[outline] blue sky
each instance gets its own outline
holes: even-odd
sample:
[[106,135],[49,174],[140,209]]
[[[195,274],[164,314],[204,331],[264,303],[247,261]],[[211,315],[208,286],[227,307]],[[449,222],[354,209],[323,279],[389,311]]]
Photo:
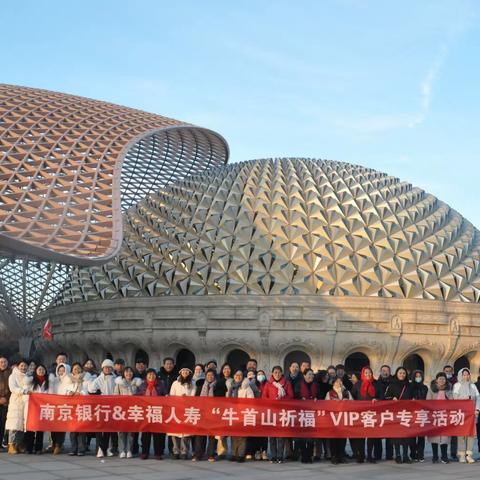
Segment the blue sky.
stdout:
[[57,90],[110,101],[155,112],[214,129],[224,135],[231,147],[231,161],[280,156],[301,156],[341,160],[372,167],[413,183],[440,197],[480,228],[479,158],[480,144],[480,1],[402,1],[395,2],[354,0],[310,1],[230,1],[186,0],[182,2],[107,0],[2,2],[0,13],[2,29],[0,81]]

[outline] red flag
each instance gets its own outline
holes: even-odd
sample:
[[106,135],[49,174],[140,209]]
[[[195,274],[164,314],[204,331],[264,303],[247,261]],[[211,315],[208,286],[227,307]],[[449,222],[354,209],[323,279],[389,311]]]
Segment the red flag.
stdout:
[[48,318],[42,330],[42,338],[48,341],[52,341],[53,339],[52,328],[52,324],[50,320]]

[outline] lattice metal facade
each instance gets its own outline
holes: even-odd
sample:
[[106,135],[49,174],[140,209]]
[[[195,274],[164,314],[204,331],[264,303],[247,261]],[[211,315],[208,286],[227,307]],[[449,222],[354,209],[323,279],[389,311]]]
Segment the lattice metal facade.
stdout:
[[122,239],[122,223],[121,200],[125,208],[130,206],[161,185],[213,166],[223,165],[228,160],[228,146],[221,136],[211,131],[183,123],[169,118],[99,101],[48,91],[0,84],[0,250],[8,254],[12,252],[64,263],[85,265],[102,263],[118,253]]
[[43,90],[0,84],[0,308],[3,320],[13,327],[23,325],[48,306],[61,289],[71,265],[90,265],[103,263],[117,254],[122,244],[122,212],[162,186],[208,168],[226,164],[229,154],[228,145],[220,135],[212,131],[162,116],[91,99]]
[[122,251],[116,259],[102,266],[73,269],[63,292],[56,301],[57,305],[102,299],[167,295],[308,295],[381,297],[471,302],[480,303],[480,233],[458,213],[430,194],[398,179],[370,169],[339,162],[305,159],[269,159],[240,163],[213,169],[163,188],[125,213],[125,233]]

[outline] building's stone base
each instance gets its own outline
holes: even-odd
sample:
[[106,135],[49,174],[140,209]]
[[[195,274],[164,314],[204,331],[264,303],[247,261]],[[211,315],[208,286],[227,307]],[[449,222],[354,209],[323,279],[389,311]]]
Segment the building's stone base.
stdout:
[[[107,352],[132,364],[139,349],[147,352],[151,366],[159,366],[164,355],[176,356],[183,348],[194,353],[196,361],[201,362],[214,358],[220,363],[226,360],[232,350],[240,349],[258,360],[259,367],[268,369],[277,364],[283,365],[286,356],[293,351],[302,351],[309,355],[314,369],[345,362],[352,353],[361,352],[367,356],[375,372],[385,363],[395,367],[402,364],[407,357],[417,353],[423,360],[427,379],[431,378],[447,363],[452,364],[461,357],[468,359],[475,377],[480,366],[480,305],[437,301],[347,297],[295,296],[171,296],[90,302],[55,308],[43,313],[36,321],[34,332],[38,347],[50,361],[58,349],[69,351],[72,360],[80,360],[89,355],[99,363]],[[41,341],[41,329],[48,317],[53,323],[54,342]]]

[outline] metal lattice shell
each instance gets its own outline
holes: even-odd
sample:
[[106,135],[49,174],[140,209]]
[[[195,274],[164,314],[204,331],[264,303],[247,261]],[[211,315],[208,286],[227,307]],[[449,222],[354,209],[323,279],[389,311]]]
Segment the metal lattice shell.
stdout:
[[101,267],[74,269],[57,304],[125,297],[169,295],[206,295],[215,294],[371,296],[470,302],[480,302],[480,233],[467,220],[433,196],[409,184],[374,170],[339,162],[304,159],[272,159],[245,162],[214,169],[161,189],[125,213],[125,235],[123,249],[117,258]]
[[42,90],[8,85],[0,85],[0,251],[5,255],[17,254],[69,264],[89,265],[103,263],[117,254],[121,246],[122,236],[122,207],[127,208],[160,186],[214,166],[223,165],[228,160],[228,146],[222,137],[214,132],[161,116],[86,98]]

